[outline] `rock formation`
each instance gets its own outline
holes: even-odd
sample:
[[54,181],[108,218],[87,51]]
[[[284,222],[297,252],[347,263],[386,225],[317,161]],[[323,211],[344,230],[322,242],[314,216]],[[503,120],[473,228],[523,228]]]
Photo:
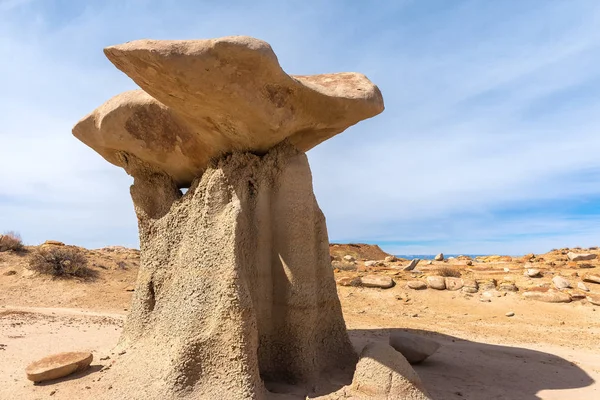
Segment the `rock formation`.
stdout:
[[[311,172],[304,152],[354,124],[383,111],[383,100],[377,87],[361,74],[347,73],[291,77],[282,70],[269,44],[249,37],[229,37],[211,40],[175,41],[136,41],[104,49],[108,58],[143,89],[118,95],[84,118],[73,128],[74,135],[115,165],[121,166],[135,179],[130,191],[138,219],[141,249],[141,265],[133,302],[119,345],[120,354],[109,376],[102,380],[112,387],[107,396],[129,399],[189,398],[194,399],[262,399],[269,395],[265,387],[282,382],[303,387],[306,393],[318,390],[319,381],[331,374],[346,373],[348,383],[357,359],[346,332],[330,263],[326,224],[313,193]],[[179,188],[189,188],[184,196]]]

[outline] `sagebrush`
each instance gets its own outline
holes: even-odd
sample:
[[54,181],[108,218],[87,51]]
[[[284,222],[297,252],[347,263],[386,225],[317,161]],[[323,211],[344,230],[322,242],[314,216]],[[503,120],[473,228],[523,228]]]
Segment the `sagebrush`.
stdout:
[[97,277],[97,272],[89,268],[87,264],[87,259],[81,251],[75,248],[61,246],[61,247],[38,248],[30,257],[29,262],[29,268],[42,274],[51,275],[55,277],[76,277],[86,279],[93,279]]
[[17,252],[23,250],[24,248],[21,237],[19,233],[13,231],[9,231],[2,235],[0,235],[0,252],[12,250]]

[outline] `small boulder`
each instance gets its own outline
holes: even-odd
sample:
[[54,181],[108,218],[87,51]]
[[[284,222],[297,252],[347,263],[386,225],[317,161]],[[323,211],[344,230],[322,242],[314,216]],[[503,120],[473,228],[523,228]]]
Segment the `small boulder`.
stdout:
[[442,261],[444,260],[444,256],[443,253],[440,253],[438,254],[434,257],[435,262],[436,261]]
[[394,399],[428,400],[428,395],[420,378],[403,356],[388,344],[379,342],[368,343],[362,351],[352,381],[351,389],[359,394],[358,399],[365,395],[369,398]]
[[436,352],[441,345],[437,342],[420,335],[417,335],[406,332],[395,332],[390,335],[389,343],[393,348],[401,353],[407,360],[411,364],[416,364],[421,362]]
[[402,269],[405,271],[410,271],[414,270],[414,269],[417,265],[419,263],[420,259],[416,258],[412,260],[407,266]]
[[600,306],[600,296],[596,295],[589,295],[588,294],[587,299],[591,304],[598,306]]
[[594,283],[600,284],[600,275],[592,274],[586,274],[582,276],[582,280],[585,282]]
[[515,315],[515,313],[513,312],[508,312],[505,314],[507,317],[511,317]]
[[454,290],[459,290],[463,288],[464,284],[463,280],[461,278],[451,277],[446,277],[445,280],[445,285],[447,290],[456,291]]
[[589,292],[591,290],[582,282],[578,282],[577,287],[579,289],[585,292]]
[[465,280],[467,279],[463,280],[463,286],[462,291],[465,293],[477,293],[478,291],[478,285],[476,281],[474,280]]
[[525,276],[533,278],[536,277],[540,277],[541,275],[541,273],[539,269],[529,268],[525,270],[524,275]]
[[88,368],[92,361],[93,355],[88,352],[69,352],[51,355],[34,362],[26,368],[27,379],[38,382],[57,379]]
[[571,286],[569,281],[562,277],[557,275],[552,280],[553,283],[556,288],[560,290],[570,288]]
[[552,291],[542,292],[533,291],[523,292],[523,296],[526,298],[539,301],[551,303],[566,303],[571,302],[571,297],[568,293]]
[[572,261],[586,261],[595,259],[597,257],[596,254],[592,254],[576,253],[570,252],[566,256]]
[[386,289],[390,288],[394,286],[394,282],[392,278],[388,276],[370,275],[366,276],[360,277],[361,285],[365,287],[370,287]]
[[473,261],[471,260],[467,260],[466,263],[467,266],[471,266],[473,265]]
[[394,262],[398,261],[396,257],[392,255],[391,256],[387,256],[384,261],[387,262]]
[[62,242],[54,240],[47,240],[40,246],[64,246],[66,245]]
[[427,279],[427,283],[430,288],[438,290],[444,290],[446,287],[445,278],[441,276],[428,276]]
[[375,266],[379,263],[377,261],[369,260],[370,261],[365,261],[364,265],[367,267],[370,267]]
[[407,283],[407,287],[411,289],[418,290],[422,290],[427,288],[427,284],[425,282],[417,280],[413,280],[415,281],[408,281]]
[[359,277],[342,277],[338,279],[337,278],[336,283],[341,286],[360,286],[361,284],[361,278]]
[[346,255],[342,258],[346,261],[351,262],[355,261],[355,258],[353,256],[349,255]]

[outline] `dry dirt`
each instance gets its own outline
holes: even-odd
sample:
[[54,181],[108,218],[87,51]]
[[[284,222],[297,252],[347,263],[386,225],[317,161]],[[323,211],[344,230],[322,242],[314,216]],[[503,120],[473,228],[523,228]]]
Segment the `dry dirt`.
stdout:
[[[600,378],[600,307],[581,299],[565,304],[545,303],[524,299],[520,293],[527,287],[547,288],[552,277],[559,274],[576,285],[584,273],[600,273],[598,261],[570,263],[562,261],[564,250],[526,260],[545,275],[541,278],[523,277],[524,260],[494,259],[475,261],[472,266],[465,265],[466,259],[417,265],[420,273],[403,272],[398,268],[408,263],[404,260],[366,269],[360,261],[355,268],[336,272],[336,277],[372,274],[393,276],[395,287],[388,289],[337,286],[351,339],[358,349],[371,340],[386,340],[391,330],[402,329],[432,337],[443,344],[439,351],[415,368],[434,399],[512,399],[575,399],[588,400],[600,398],[600,386],[596,383]],[[99,395],[98,386],[106,369],[119,360],[119,355],[111,352],[120,334],[130,301],[139,261],[137,251],[107,249],[87,252],[100,277],[95,281],[56,280],[27,274],[26,256],[0,252],[0,399],[92,399]],[[452,267],[468,278],[510,280],[520,289],[481,303],[479,293],[470,296],[459,291],[413,290],[406,288],[405,282],[416,277],[434,274],[439,267]],[[25,378],[25,367],[31,362],[53,352],[91,350],[95,357],[89,370],[61,380],[35,385]],[[600,296],[600,284],[586,283],[593,293]],[[582,264],[591,264],[591,268],[581,268]],[[514,312],[515,316],[507,317],[506,312]]]

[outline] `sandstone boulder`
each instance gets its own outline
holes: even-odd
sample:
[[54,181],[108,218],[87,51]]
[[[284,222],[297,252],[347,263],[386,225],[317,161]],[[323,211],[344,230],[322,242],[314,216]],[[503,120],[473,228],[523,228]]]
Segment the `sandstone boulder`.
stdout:
[[82,371],[89,367],[94,356],[88,352],[68,352],[51,355],[34,362],[26,368],[26,373],[27,377],[30,381],[39,382],[61,378],[69,375],[75,372]]
[[585,292],[589,292],[591,290],[582,282],[578,282],[577,287],[579,289]]
[[427,288],[427,284],[425,282],[417,280],[413,280],[415,281],[408,281],[407,283],[407,287],[411,289],[418,290],[422,290]]
[[345,255],[343,258],[345,261],[350,262],[356,261],[355,260],[355,258],[353,256],[349,255]]
[[401,353],[407,360],[411,364],[416,364],[421,362],[436,352],[441,345],[437,342],[420,335],[417,335],[406,332],[395,332],[390,335],[389,343],[393,348]]
[[384,261],[387,262],[394,262],[398,261],[397,257],[392,255],[391,256],[387,256]]
[[558,276],[553,277],[552,281],[555,287],[560,290],[561,289],[566,289],[571,287],[571,285],[569,281],[562,277],[557,275]]
[[600,275],[592,274],[586,274],[581,277],[584,282],[586,282],[600,284]]
[[589,295],[588,294],[587,299],[591,304],[598,306],[600,306],[600,295]]
[[526,298],[539,301],[551,303],[567,303],[571,302],[571,296],[567,293],[553,291],[541,292],[533,291],[523,292],[523,296]]
[[194,178],[201,175],[209,160],[232,151],[250,151],[261,154],[286,139],[301,151],[306,151],[362,120],[383,112],[383,101],[379,89],[360,73],[344,73],[303,76],[290,76],[283,71],[270,44],[244,35],[204,40],[139,40],[106,48],[105,53],[111,62],[132,79],[143,89],[124,93],[109,100],[75,126],[73,134],[112,163],[127,169],[130,154],[145,162],[149,167],[169,175],[179,187],[188,187]]
[[524,271],[524,275],[528,277],[540,277],[541,275],[541,273],[539,269],[531,268],[529,268]]
[[476,281],[471,279],[464,279],[463,282],[463,286],[462,291],[465,293],[477,293],[478,291],[478,285]]
[[462,279],[461,278],[451,277],[446,277],[445,280],[445,286],[447,290],[456,291],[454,290],[459,290],[463,287],[464,283]]
[[364,265],[367,267],[372,267],[378,265],[378,262],[373,260],[368,260],[370,261],[365,261]]
[[388,344],[376,342],[367,345],[361,353],[352,382],[352,390],[358,394],[358,398],[421,400],[430,399],[419,377],[402,354],[396,351]]
[[386,289],[390,288],[394,286],[394,282],[392,278],[388,276],[372,275],[367,275],[369,276],[364,276],[360,278],[361,286]]
[[435,262],[436,261],[442,261],[444,260],[444,256],[443,253],[440,253],[438,254],[434,257]]
[[63,246],[66,245],[62,242],[54,240],[47,240],[40,246]]
[[597,257],[596,254],[587,254],[568,252],[567,257],[572,261],[586,261],[595,259]]
[[438,290],[442,290],[446,289],[446,285],[445,278],[441,276],[428,276],[427,279],[427,283],[430,288]]

